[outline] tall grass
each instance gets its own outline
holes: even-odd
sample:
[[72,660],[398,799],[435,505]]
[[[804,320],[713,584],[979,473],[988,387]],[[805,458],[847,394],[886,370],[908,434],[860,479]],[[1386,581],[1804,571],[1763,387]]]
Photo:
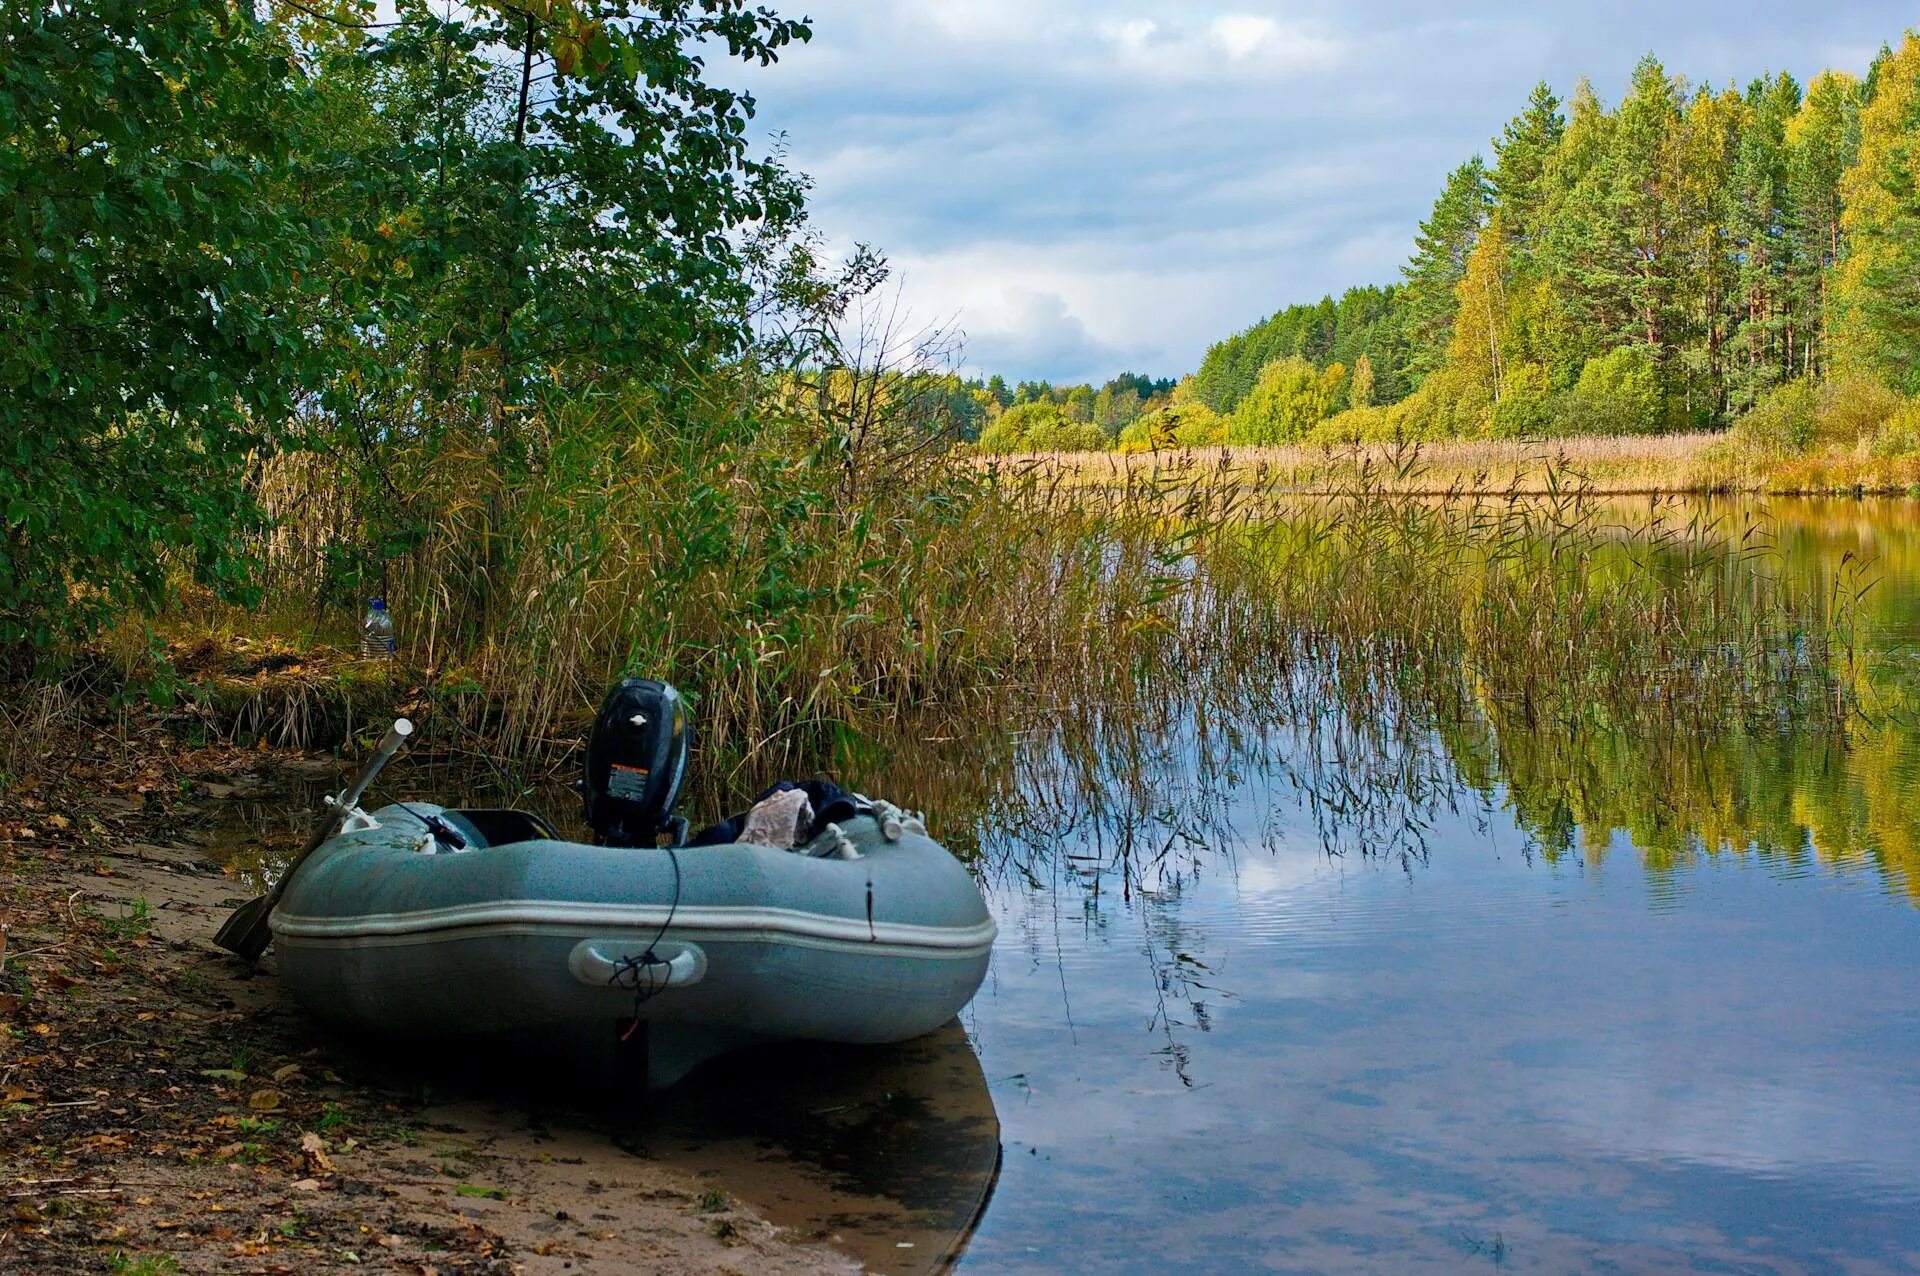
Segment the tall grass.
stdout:
[[[274,462],[259,487],[277,529],[268,545],[271,616],[356,614],[328,567],[383,522],[416,529],[384,566],[383,590],[400,620],[407,657],[450,694],[474,696],[496,748],[522,755],[565,749],[605,682],[630,669],[672,678],[694,693],[709,745],[735,756],[839,733],[881,736],[899,715],[931,708],[999,720],[1021,703],[1108,704],[1315,669],[1313,694],[1386,722],[1389,686],[1478,684],[1517,698],[1528,714],[1707,715],[1748,708],[1784,659],[1824,661],[1831,616],[1778,588],[1754,531],[1704,526],[1656,503],[1626,527],[1569,472],[1549,465],[1540,493],[1418,501],[1388,498],[1423,486],[1416,456],[1363,461],[1318,500],[1294,501],[1285,482],[1207,481],[1231,463],[1214,457],[1212,470],[1130,468],[1092,489],[1050,464],[978,467],[938,454],[849,483],[849,459],[817,423],[795,418],[743,435],[668,431],[638,416],[528,423],[545,462],[511,478],[483,446],[388,444],[378,484],[309,456]],[[1737,686],[1711,660],[1739,666]]]
[[1054,452],[980,461],[1004,469],[1038,467],[1059,471],[1065,482],[1098,486],[1122,485],[1148,475],[1178,475],[1265,490],[1285,489],[1300,494],[1338,495],[1358,484],[1406,495],[1546,493],[1575,485],[1597,494],[1724,491],[1732,474],[1713,449],[1722,436],[1706,432],[1662,435],[1578,436],[1547,440],[1445,440],[1420,443],[1324,444],[1215,447],[1136,452]]
[[[914,705],[990,703],[998,691],[1114,646],[1109,630],[1151,610],[1164,587],[1156,575],[1115,568],[1157,551],[1103,513],[1025,499],[1017,489],[938,455],[908,450],[850,455],[843,439],[819,420],[795,415],[748,430],[670,428],[618,404],[522,424],[523,440],[542,460],[516,472],[472,436],[384,443],[377,481],[367,482],[360,457],[276,459],[262,471],[257,490],[276,530],[263,544],[271,588],[262,614],[288,628],[333,617],[344,643],[359,594],[383,592],[399,622],[406,659],[485,717],[494,747],[523,756],[563,751],[608,680],[633,670],[671,678],[694,694],[706,742],[723,754],[763,749],[784,736],[872,730]],[[339,571],[368,543],[393,546],[386,559]]]
[[[947,837],[1015,874],[1118,862],[1123,889],[1146,888],[1200,848],[1229,842],[1235,795],[1262,784],[1300,800],[1329,851],[1418,859],[1436,818],[1463,802],[1509,801],[1541,848],[1557,854],[1582,819],[1626,819],[1671,861],[1698,837],[1737,837],[1740,818],[1693,811],[1734,741],[1758,750],[1783,731],[1841,746],[1881,707],[1856,636],[1863,575],[1854,564],[1815,589],[1786,573],[1765,518],[1742,510],[1718,519],[1665,497],[1601,498],[1571,475],[1550,469],[1540,491],[1419,498],[1418,456],[1357,465],[1340,485],[1315,498],[1163,466],[1089,488],[1049,464],[940,458],[857,470],[821,423],[796,418],[747,436],[674,434],[637,420],[549,426],[548,463],[504,482],[482,451],[389,447],[391,490],[416,493],[429,528],[387,564],[408,658],[499,753],[565,761],[605,681],[630,668],[670,677],[695,695],[704,739],[693,812],[714,815],[769,778],[822,768],[931,810]],[[335,512],[275,542],[271,614],[288,623],[352,609],[313,585],[378,514],[339,496],[354,480],[308,460],[263,475],[262,491],[278,509]]]

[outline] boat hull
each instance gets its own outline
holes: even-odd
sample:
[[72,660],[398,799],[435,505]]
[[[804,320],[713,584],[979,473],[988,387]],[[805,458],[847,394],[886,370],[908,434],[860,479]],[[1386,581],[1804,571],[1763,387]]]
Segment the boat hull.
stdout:
[[460,821],[457,813],[412,803],[375,813],[379,827],[345,834],[320,849],[295,876],[272,919],[281,977],[293,995],[317,1016],[341,1028],[399,1038],[452,1041],[543,1055],[593,1080],[610,1082],[642,1073],[649,1086],[668,1085],[707,1057],[756,1042],[793,1039],[854,1043],[898,1042],[932,1031],[964,1008],[984,979],[995,928],[969,872],[936,843],[911,831],[888,841],[879,821],[863,816],[847,823],[844,834],[858,858],[821,858],[745,845],[662,850],[597,847],[545,838],[442,854],[420,851],[424,827],[412,812]]

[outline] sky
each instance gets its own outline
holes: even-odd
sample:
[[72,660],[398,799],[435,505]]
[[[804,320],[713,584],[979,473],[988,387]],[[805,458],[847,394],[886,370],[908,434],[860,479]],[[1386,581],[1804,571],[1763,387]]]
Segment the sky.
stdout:
[[889,256],[900,307],[913,323],[958,329],[967,372],[1096,384],[1124,370],[1171,377],[1194,369],[1208,344],[1283,307],[1362,283],[1392,282],[1448,171],[1490,142],[1542,78],[1564,97],[1584,74],[1609,106],[1618,101],[1637,59],[1652,50],[1671,72],[1716,87],[1782,68],[1804,80],[1825,67],[1863,73],[1875,52],[1920,16],[1893,3],[1676,2],[1555,4],[1200,0],[770,0],[783,15],[811,17],[815,36],[770,68],[715,73],[755,94],[760,129],[784,135],[791,164],[813,177],[813,223],[837,251],[865,241]]

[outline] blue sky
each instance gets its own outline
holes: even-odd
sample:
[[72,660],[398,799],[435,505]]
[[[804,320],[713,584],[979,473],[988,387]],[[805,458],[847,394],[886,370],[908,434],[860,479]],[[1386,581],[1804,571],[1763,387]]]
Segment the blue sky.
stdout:
[[1894,43],[1916,14],[1892,3],[1608,3],[1222,2],[1144,4],[1120,0],[772,0],[783,13],[812,17],[816,36],[773,69],[727,74],[757,95],[761,128],[786,133],[793,164],[815,178],[814,222],[837,248],[864,239],[889,254],[906,309],[921,323],[955,322],[965,334],[968,370],[1096,383],[1124,369],[1169,376],[1192,370],[1208,343],[1281,307],[1357,283],[1392,281],[1447,171],[1489,141],[1543,77],[1564,96],[1584,73],[1608,103],[1616,102],[1638,57],[1653,50],[1673,73],[1717,86],[1781,67],[1804,79],[1826,66],[1861,73],[1882,41]]

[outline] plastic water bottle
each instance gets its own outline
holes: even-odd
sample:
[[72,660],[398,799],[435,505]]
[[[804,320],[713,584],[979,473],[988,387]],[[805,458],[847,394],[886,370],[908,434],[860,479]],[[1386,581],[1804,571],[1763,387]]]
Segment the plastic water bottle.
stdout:
[[395,628],[383,598],[375,597],[370,600],[369,608],[361,622],[361,655],[366,658],[387,658],[392,656],[396,651]]

